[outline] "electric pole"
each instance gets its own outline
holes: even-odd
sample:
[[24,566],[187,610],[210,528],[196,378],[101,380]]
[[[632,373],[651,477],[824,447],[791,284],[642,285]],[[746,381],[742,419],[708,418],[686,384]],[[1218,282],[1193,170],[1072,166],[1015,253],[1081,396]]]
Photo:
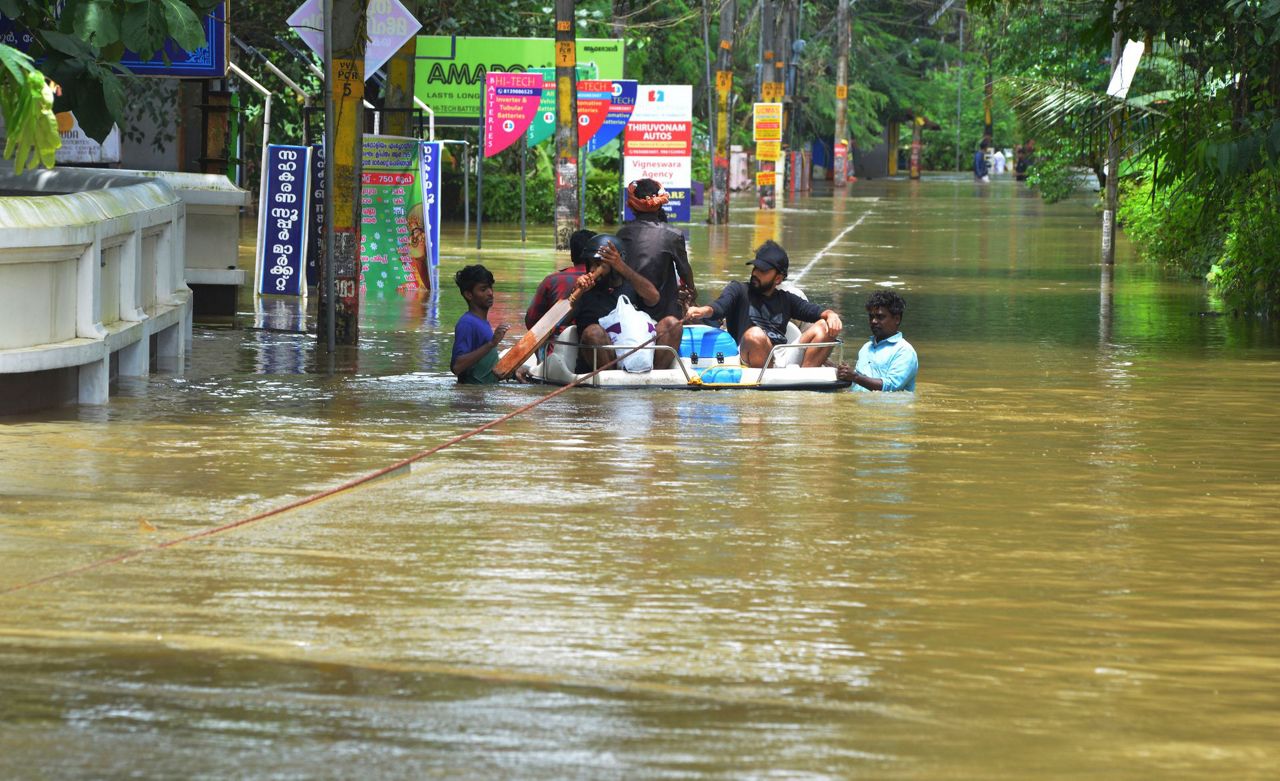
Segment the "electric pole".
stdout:
[[368,0],[326,0],[325,35],[329,45],[325,50],[326,84],[325,118],[326,128],[326,209],[332,210],[326,221],[325,285],[322,289],[318,333],[326,335],[326,346],[332,348],[335,344],[354,345],[358,342],[359,301],[359,198],[363,119],[365,27]]
[[850,28],[848,16],[849,0],[839,0],[837,11],[837,49],[835,119],[833,143],[833,185],[836,189],[847,187],[847,161],[849,153],[849,145],[847,137],[847,97],[848,93],[847,78],[848,60],[850,44]]
[[579,169],[578,160],[579,154],[576,91],[576,46],[574,0],[555,0],[555,18],[556,114],[557,118],[555,138],[555,215],[556,249],[568,249],[571,234],[580,227],[578,185]]
[[729,104],[732,93],[732,42],[736,16],[736,0],[722,0],[719,22],[719,44],[716,57],[716,70],[715,83],[717,102],[711,207],[708,221],[712,224],[727,224],[729,220]]

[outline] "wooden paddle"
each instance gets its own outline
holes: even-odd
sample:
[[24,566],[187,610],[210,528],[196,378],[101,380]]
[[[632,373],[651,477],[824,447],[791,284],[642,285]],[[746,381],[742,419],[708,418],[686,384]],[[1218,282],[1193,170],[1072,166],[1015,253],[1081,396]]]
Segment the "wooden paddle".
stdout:
[[[586,288],[575,288],[570,296],[555,303],[548,312],[541,317],[499,360],[492,371],[500,379],[505,379],[511,376],[520,365],[550,339],[557,325],[574,309],[581,294]],[[592,282],[588,287],[594,286],[610,269],[608,263],[602,263],[586,276]]]

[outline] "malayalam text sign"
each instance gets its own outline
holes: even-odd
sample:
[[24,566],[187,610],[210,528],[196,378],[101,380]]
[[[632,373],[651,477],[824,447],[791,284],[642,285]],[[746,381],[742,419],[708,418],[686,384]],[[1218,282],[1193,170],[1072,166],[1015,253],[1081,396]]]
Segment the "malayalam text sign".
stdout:
[[[444,36],[417,36],[414,95],[434,110],[437,124],[474,126],[479,123],[481,95],[485,74],[490,72],[521,73],[555,66],[555,43],[553,39]],[[621,79],[623,75],[623,44],[621,40],[580,38],[576,40],[577,74],[578,79]]]
[[362,292],[375,293],[424,289],[429,286],[430,274],[427,258],[427,236],[419,164],[419,140],[410,138],[365,135],[362,149],[362,182],[360,206],[360,255]]
[[[398,0],[369,0],[366,17],[366,33],[368,41],[365,51],[365,71],[366,79],[370,77],[403,45],[410,40],[422,25]],[[324,21],[322,0],[307,0],[285,21],[311,49],[324,59]]]
[[262,175],[255,290],[258,294],[300,296],[305,295],[305,267],[307,236],[309,150],[306,146],[268,145],[267,166]]

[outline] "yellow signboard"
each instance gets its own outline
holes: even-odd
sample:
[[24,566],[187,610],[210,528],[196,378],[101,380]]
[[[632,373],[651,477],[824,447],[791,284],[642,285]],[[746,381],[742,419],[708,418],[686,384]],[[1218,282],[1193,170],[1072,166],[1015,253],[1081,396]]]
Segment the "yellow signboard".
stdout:
[[776,183],[776,171],[760,171],[756,173],[756,183],[758,187],[774,186]]
[[836,99],[843,100],[847,99],[848,91],[847,85],[836,85]]
[[753,114],[753,139],[757,141],[780,141],[782,133],[782,103],[755,103]]
[[761,96],[763,101],[769,103],[781,101],[785,95],[785,82],[764,82],[761,86]]
[[781,145],[780,141],[759,141],[756,146],[756,157],[758,161],[773,162],[778,161],[781,157]]

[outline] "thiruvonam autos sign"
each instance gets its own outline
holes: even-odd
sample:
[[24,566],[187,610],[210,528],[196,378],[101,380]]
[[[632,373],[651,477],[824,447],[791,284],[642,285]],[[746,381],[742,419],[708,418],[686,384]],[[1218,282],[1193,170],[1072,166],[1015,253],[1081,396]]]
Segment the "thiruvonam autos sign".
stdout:
[[[553,39],[438,36],[417,36],[414,95],[434,110],[437,124],[474,126],[479,124],[482,91],[486,72],[526,72],[535,68],[555,67]],[[623,44],[621,40],[584,38],[576,41],[579,79],[621,79],[623,75]]]

